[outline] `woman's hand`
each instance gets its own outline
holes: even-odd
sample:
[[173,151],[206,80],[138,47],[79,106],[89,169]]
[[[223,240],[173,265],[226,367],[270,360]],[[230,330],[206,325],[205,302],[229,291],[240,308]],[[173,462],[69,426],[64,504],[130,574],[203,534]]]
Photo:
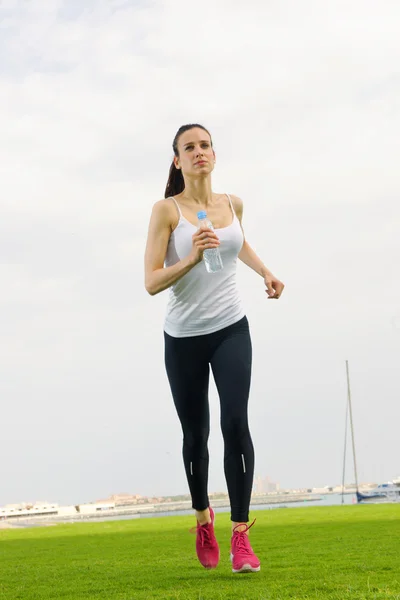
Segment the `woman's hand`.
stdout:
[[202,259],[204,250],[206,249],[219,247],[220,243],[218,237],[212,229],[206,228],[200,228],[192,237],[192,251],[190,255],[191,258],[195,264],[199,263]]
[[265,286],[266,284],[267,289],[265,290],[268,295],[269,299],[278,299],[282,293],[284,288],[284,284],[270,273],[264,276],[264,280]]

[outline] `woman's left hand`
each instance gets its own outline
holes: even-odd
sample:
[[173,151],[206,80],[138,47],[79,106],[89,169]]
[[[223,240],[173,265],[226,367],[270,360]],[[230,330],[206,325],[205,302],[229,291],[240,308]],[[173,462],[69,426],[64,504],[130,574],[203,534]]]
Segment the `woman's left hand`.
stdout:
[[279,280],[271,274],[267,274],[264,279],[264,282],[267,288],[265,291],[268,295],[269,299],[279,299],[282,293],[284,288],[284,284]]

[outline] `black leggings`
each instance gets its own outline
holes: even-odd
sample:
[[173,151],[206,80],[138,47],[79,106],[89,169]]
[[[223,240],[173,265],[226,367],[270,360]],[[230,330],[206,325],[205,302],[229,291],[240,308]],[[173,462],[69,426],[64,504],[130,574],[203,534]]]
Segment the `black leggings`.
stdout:
[[252,353],[251,340],[247,318],[243,317],[240,321],[214,333],[184,338],[175,338],[164,332],[165,342],[165,365],[175,405],[183,431],[183,458],[193,506],[198,511],[204,510],[210,505],[207,490],[209,457],[207,444],[209,435],[209,405],[208,400],[209,364],[212,369],[220,400],[221,410],[221,427],[224,440],[224,469],[231,506],[231,521],[247,522],[249,518],[249,508],[254,472],[254,450],[249,430],[247,412],[251,373]]

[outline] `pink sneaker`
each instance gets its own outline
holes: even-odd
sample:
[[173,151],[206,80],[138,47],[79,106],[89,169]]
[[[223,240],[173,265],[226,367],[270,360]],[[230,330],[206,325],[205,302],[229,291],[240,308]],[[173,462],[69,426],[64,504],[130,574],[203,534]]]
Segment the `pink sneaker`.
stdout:
[[195,530],[197,535],[196,540],[196,550],[199,561],[205,568],[210,569],[214,568],[218,565],[220,553],[218,543],[215,537],[214,530],[214,524],[215,518],[214,511],[210,508],[211,523],[200,525],[198,522]]
[[[231,551],[232,571],[233,573],[254,572],[260,571],[260,562],[258,558],[255,554],[250,544],[249,538],[246,532],[252,527],[255,521],[249,526],[245,523],[237,525],[234,529],[231,540]],[[238,529],[243,527],[246,527],[241,531]]]

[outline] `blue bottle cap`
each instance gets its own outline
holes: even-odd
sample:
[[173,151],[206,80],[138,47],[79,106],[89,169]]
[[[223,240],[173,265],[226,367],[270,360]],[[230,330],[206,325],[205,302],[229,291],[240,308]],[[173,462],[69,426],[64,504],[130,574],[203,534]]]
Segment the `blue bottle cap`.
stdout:
[[198,219],[204,219],[208,216],[207,215],[206,211],[202,210],[204,211],[199,211],[197,214]]

